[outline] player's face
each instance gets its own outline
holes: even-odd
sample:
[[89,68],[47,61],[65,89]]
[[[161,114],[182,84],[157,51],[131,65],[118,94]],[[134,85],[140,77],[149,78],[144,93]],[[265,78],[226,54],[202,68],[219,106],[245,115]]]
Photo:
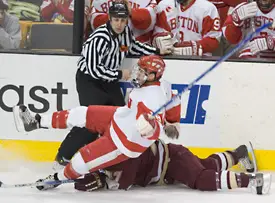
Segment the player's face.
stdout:
[[132,77],[131,82],[134,87],[140,87],[146,82],[147,78],[147,73],[137,65],[133,68],[131,75],[132,73],[131,77],[131,79]]
[[0,10],[0,24],[2,24],[4,20],[5,14],[5,10],[1,9]]
[[187,6],[190,2],[190,0],[177,0],[178,2],[179,3],[184,6]]
[[140,86],[144,84],[146,82],[148,75],[143,69],[139,68],[138,72],[137,73],[137,80],[140,85]]
[[128,18],[120,18],[112,17],[110,21],[110,23],[114,32],[118,34],[121,34],[124,30],[128,20]]
[[257,3],[260,9],[265,11],[269,10],[273,7],[274,1],[275,0],[258,0]]

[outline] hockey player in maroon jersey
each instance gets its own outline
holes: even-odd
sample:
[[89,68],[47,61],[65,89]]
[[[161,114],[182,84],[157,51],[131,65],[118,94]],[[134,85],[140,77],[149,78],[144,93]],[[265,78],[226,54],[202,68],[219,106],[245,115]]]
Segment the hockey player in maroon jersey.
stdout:
[[[75,183],[75,189],[83,191],[93,191],[101,188],[114,189],[129,189],[132,185],[136,185],[144,187],[148,185],[159,185],[181,183],[193,189],[204,191],[212,191],[233,189],[242,188],[250,188],[258,194],[268,194],[271,183],[271,175],[260,173],[253,174],[237,173],[227,170],[241,161],[244,165],[247,171],[253,171],[254,169],[251,161],[249,158],[247,148],[244,144],[234,150],[213,154],[205,159],[201,159],[196,156],[185,147],[181,145],[171,144],[164,144],[161,140],[157,141],[139,157],[134,159],[130,159],[125,162],[119,164],[106,169],[106,170],[89,174]],[[170,131],[165,133],[175,133],[175,127]],[[174,135],[168,135],[170,138]]]

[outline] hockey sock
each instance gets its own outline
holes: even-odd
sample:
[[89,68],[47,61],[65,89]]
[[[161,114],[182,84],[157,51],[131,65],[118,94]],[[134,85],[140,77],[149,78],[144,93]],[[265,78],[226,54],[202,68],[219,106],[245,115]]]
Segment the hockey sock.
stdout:
[[75,155],[72,159],[69,164],[67,164],[65,168],[60,171],[57,176],[59,180],[74,179],[76,179],[85,174],[89,173],[89,170],[85,162],[84,161],[80,152],[79,152],[75,154]]
[[211,170],[207,169],[202,171],[199,175],[196,180],[195,188],[204,191],[214,191],[222,189],[231,189],[243,187],[248,187],[249,181],[249,176],[243,173],[239,174],[230,171],[226,171],[216,172],[215,170],[209,169]]
[[56,112],[53,113],[52,116],[51,124],[52,128],[56,128],[63,129],[67,128],[67,120],[69,113],[69,111],[65,110],[64,111],[60,111]]
[[39,115],[41,116],[40,125],[43,128],[56,128],[63,129],[67,128],[67,124],[66,124],[69,111],[65,110],[66,111],[59,111],[52,113],[54,114],[48,115]]
[[217,174],[218,177],[216,178],[219,182],[220,183],[217,183],[219,189],[232,189],[236,188],[247,187],[249,183],[249,176],[243,173],[238,174],[234,172],[228,171],[220,171],[222,172],[218,173]]
[[219,171],[223,171],[228,169],[230,168],[237,163],[238,163],[238,159],[234,156],[234,153],[230,151],[225,151],[227,152],[217,153],[212,155],[209,157],[216,159],[218,163],[219,167],[218,166],[219,170]]

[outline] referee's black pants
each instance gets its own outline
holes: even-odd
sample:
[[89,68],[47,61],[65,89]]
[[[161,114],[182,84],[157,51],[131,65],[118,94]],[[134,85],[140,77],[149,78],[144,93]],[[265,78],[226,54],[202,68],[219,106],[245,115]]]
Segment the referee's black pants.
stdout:
[[[80,106],[99,105],[104,105],[121,106],[125,105],[124,98],[120,88],[119,82],[106,82],[99,80],[94,79],[90,76],[85,74],[78,70],[76,76],[76,86],[79,98]],[[85,128],[73,127],[61,144],[57,154],[56,161],[63,163],[64,159],[70,160],[75,153],[82,147],[92,142],[98,138],[98,133],[93,133],[89,131]]]

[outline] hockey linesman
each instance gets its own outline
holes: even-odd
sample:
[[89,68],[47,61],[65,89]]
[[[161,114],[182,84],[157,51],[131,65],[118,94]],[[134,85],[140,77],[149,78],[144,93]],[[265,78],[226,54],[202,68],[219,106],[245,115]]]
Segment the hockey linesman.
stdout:
[[[124,98],[121,92],[119,82],[120,79],[127,80],[131,77],[131,70],[118,70],[125,56],[129,54],[134,55],[146,55],[157,54],[162,55],[171,53],[170,47],[166,47],[162,49],[155,48],[143,43],[136,41],[130,29],[127,24],[130,14],[130,9],[126,1],[121,1],[119,2],[113,2],[109,9],[109,21],[105,24],[97,28],[89,37],[83,46],[81,57],[78,63],[78,70],[76,76],[76,84],[79,97],[80,105],[84,106],[93,105],[104,105],[121,106],[125,105]],[[98,133],[93,134],[84,128],[74,127],[70,132],[62,143],[58,151],[54,168],[58,168],[59,164],[65,165],[80,148],[98,138]]]

